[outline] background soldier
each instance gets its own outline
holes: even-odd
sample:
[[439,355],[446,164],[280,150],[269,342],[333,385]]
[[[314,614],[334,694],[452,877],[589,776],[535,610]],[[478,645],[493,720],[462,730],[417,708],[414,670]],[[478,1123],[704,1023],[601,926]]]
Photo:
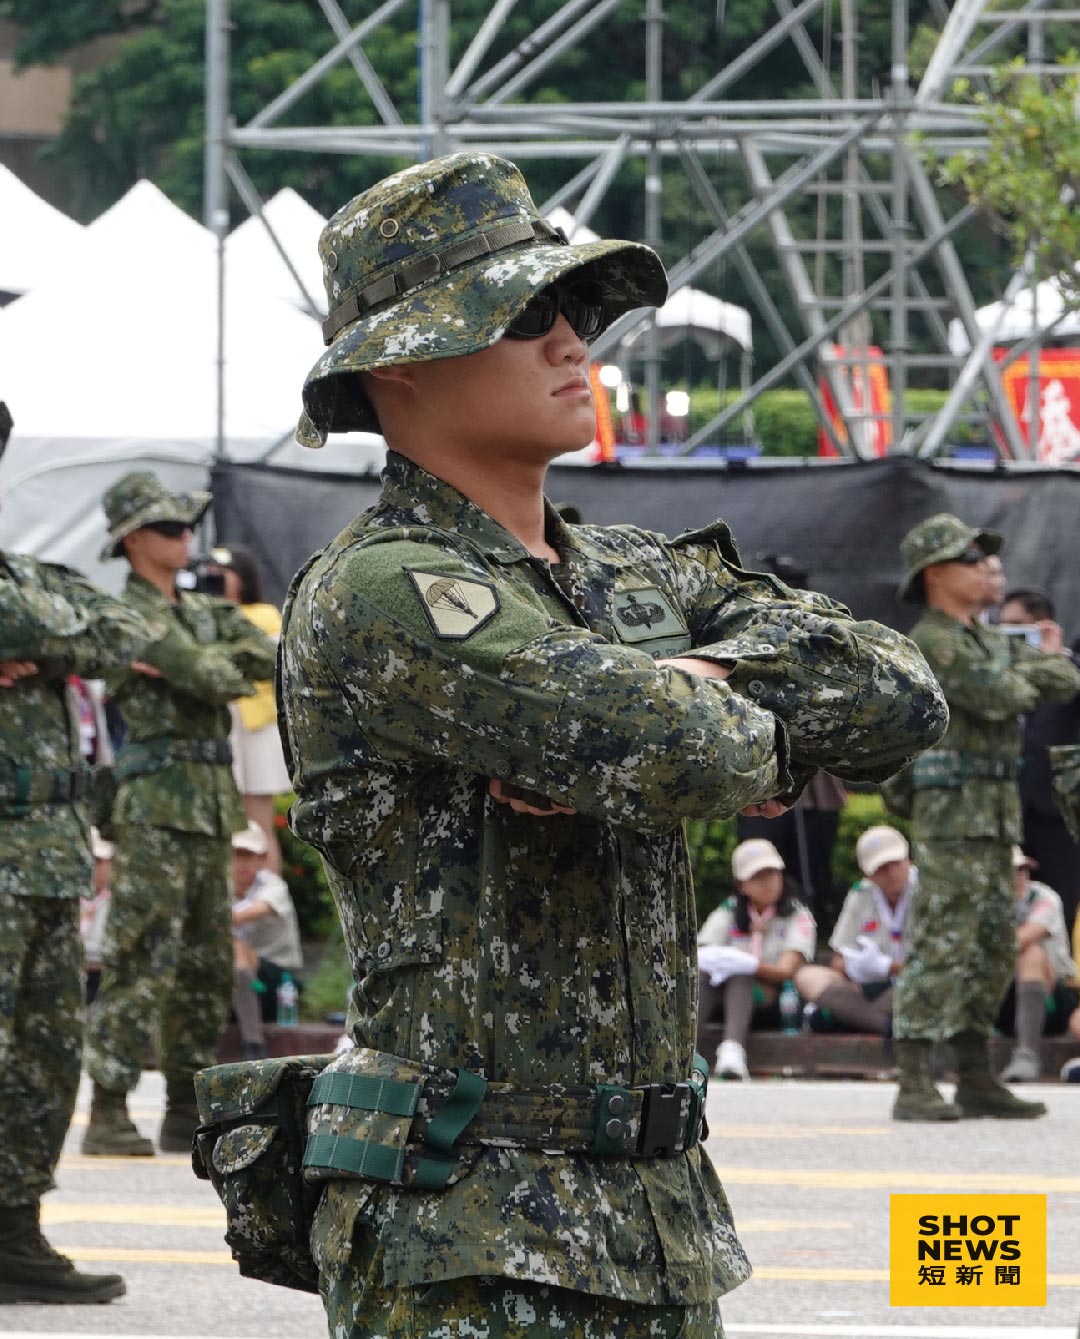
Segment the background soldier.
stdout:
[[143,652],[147,630],[137,612],[99,591],[71,570],[25,556],[0,553],[0,1302],[105,1302],[125,1292],[120,1276],[77,1273],[70,1261],[52,1250],[40,1233],[40,1198],[50,1188],[75,1103],[80,1069],[83,963],[78,921],[80,896],[90,887],[89,819],[84,802],[88,778],[81,761],[78,729],[65,679],[70,673],[92,677],[122,666]]
[[[910,530],[900,546],[907,567],[899,594],[927,608],[911,634],[941,683],[950,707],[950,727],[942,745],[919,757],[912,771],[912,819],[920,883],[915,902],[910,953],[898,986],[893,1020],[900,1085],[893,1113],[895,1119],[932,1121],[981,1116],[1020,1118],[1045,1115],[1045,1105],[1018,1099],[992,1076],[988,1045],[999,1003],[1014,968],[1012,844],[1021,840],[1017,776],[1022,745],[1019,715],[1044,701],[1068,701],[1080,689],[1080,674],[1062,653],[1060,629],[1044,634],[1041,650],[978,621],[986,596],[985,558],[999,550],[1002,538],[994,532],[974,530],[954,516],[939,513]],[[948,1038],[956,1052],[958,1083],[954,1104],[946,1103],[931,1081],[932,1041]]]
[[[306,380],[300,440],[318,447],[328,431],[381,428],[391,447],[381,497],[300,573],[287,604],[279,689],[297,793],[294,829],[323,852],[356,978],[345,1078],[411,1074],[461,1086],[460,1144],[432,1168],[446,1188],[420,1190],[405,1165],[380,1179],[330,1179],[310,1237],[333,1335],[485,1333],[716,1339],[719,1297],[749,1274],[723,1189],[699,1144],[704,1061],[694,1060],[696,993],[694,908],[682,818],[780,810],[819,765],[849,777],[885,777],[944,730],[945,704],[915,647],[880,624],[857,623],[831,602],[745,571],[723,523],[671,540],[634,529],[566,525],[542,497],[548,462],[589,442],[595,426],[586,341],[624,311],[664,301],[667,281],[655,253],[624,241],[570,246],[543,221],[514,165],[487,154],[460,154],[413,167],[380,183],[338,211],[322,234],[330,347]],[[406,1115],[379,1107],[368,1144],[427,1152]]]
[[230,886],[231,834],[247,825],[230,767],[228,701],[254,692],[252,680],[272,677],[275,647],[229,602],[176,589],[176,574],[188,564],[192,532],[209,504],[209,494],[173,494],[151,472],[134,472],[117,481],[103,497],[110,535],[101,560],[126,555],[131,568],[123,596],[156,630],[142,662],[108,679],[112,697],[123,713],[128,733],[116,762],[117,790],[113,819],[116,847],[111,905],[100,988],[88,1017],[86,1064],[94,1083],[90,1119],[82,1147],[89,1154],[150,1155],[154,1146],[136,1130],[126,1111],[126,1094],[139,1079],[157,1023],[157,1056],[166,1081],[166,1110],[159,1141],[164,1151],[188,1151],[197,1116],[191,1076],[209,1063],[228,1016],[233,977]]

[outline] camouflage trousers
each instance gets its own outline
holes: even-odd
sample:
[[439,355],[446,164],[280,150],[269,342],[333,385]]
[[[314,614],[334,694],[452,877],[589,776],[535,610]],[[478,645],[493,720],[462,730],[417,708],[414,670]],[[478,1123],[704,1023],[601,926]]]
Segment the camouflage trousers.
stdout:
[[911,946],[895,991],[894,1035],[903,1040],[942,1040],[967,1030],[990,1037],[1002,995],[1015,969],[1014,895],[1010,843],[986,840],[916,840],[915,853],[919,870],[919,884],[912,911]]
[[93,1080],[110,1091],[128,1091],[135,1085],[147,1060],[151,1041],[156,1043],[158,1063],[166,1079],[182,1080],[214,1062],[214,1052],[228,1019],[233,983],[230,864],[231,849],[229,837],[212,837],[155,827],[128,825],[117,830],[111,902],[105,940],[101,981],[87,1021],[85,1064]]
[[0,894],[0,1206],[11,1207],[33,1203],[54,1185],[53,1175],[74,1108],[80,1072],[83,954],[78,932],[78,899]]
[[561,1339],[724,1339],[718,1299],[695,1305],[649,1306],[532,1282],[498,1277],[469,1277],[410,1288],[387,1288],[382,1281],[382,1252],[359,1225],[348,1267],[319,1277],[331,1339],[537,1339],[553,1335]]

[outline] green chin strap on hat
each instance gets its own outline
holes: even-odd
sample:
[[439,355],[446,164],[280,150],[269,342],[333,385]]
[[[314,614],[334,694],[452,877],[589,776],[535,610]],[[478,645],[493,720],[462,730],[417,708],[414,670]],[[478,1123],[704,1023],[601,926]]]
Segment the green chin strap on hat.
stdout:
[[458,153],[417,165],[384,179],[349,202],[329,220],[319,242],[329,313],[322,327],[327,350],[308,373],[303,390],[304,410],[295,436],[303,446],[321,447],[330,432],[380,429],[357,372],[375,368],[463,356],[493,345],[535,294],[554,281],[582,267],[601,290],[605,326],[630,310],[662,304],[667,294],[667,278],[658,256],[648,246],[626,241],[594,241],[574,246],[541,216],[516,165],[489,153]]
[[905,565],[905,571],[898,589],[899,598],[915,604],[924,604],[925,597],[922,573],[930,566],[959,559],[972,545],[978,546],[987,556],[998,553],[1002,545],[1002,536],[996,531],[972,528],[952,514],[938,513],[921,522],[910,530],[901,541],[900,548]]

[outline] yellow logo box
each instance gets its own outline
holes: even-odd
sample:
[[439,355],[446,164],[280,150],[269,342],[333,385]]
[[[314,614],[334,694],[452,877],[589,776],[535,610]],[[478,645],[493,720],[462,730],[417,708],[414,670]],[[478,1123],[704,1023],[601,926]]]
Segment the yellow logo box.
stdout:
[[892,1194],[890,1198],[890,1306],[1045,1306],[1047,1281],[1047,1196],[1032,1194],[1000,1195]]

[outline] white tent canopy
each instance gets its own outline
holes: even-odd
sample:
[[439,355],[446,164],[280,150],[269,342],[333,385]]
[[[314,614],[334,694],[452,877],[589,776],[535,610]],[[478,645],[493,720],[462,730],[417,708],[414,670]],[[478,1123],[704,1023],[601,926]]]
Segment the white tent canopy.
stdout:
[[[977,310],[976,319],[980,332],[995,329],[995,339],[1002,344],[1014,343],[1057,321],[1049,337],[1056,339],[1077,336],[1080,332],[1080,310],[1066,311],[1066,304],[1057,281],[1051,279],[1039,283],[1034,291],[1030,287],[1020,290],[1012,302],[996,301]],[[971,346],[962,322],[955,319],[949,325],[950,352],[960,356],[967,354]]]
[[[263,215],[300,278],[308,295],[322,314],[327,310],[318,241],[327,221],[295,191],[284,187],[263,206]],[[226,264],[228,272],[244,282],[258,287],[265,295],[278,297],[305,311],[307,307],[295,281],[270,237],[263,221],[253,215],[238,226],[226,239]]]
[[42,199],[5,166],[0,165],[0,292],[24,294],[66,267],[69,253],[85,231],[82,226]]
[[[105,531],[98,501],[108,484],[127,470],[148,466],[159,470],[170,487],[205,487],[216,435],[216,249],[214,236],[174,206],[151,184],[143,181],[86,230],[69,266],[0,312],[0,397],[8,402],[16,425],[0,467],[0,545],[67,562],[101,579],[95,556]],[[323,347],[317,323],[290,304],[251,288],[241,275],[229,280],[226,296],[225,445],[229,458],[258,460],[291,435],[299,411],[302,378]],[[294,446],[274,454],[275,463],[289,463],[299,453],[317,467],[340,465],[340,452],[307,453]]]

